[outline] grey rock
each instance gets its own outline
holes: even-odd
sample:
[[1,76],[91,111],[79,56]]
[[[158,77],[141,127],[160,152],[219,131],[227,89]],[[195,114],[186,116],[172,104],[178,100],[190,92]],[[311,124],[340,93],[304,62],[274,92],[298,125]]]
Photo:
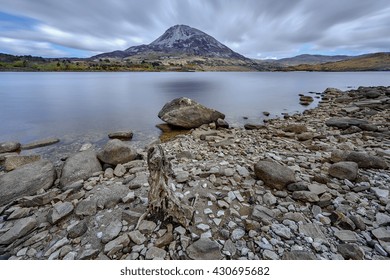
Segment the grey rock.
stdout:
[[97,259],[95,258],[99,255],[100,251],[99,249],[84,249],[78,257],[79,260],[88,260]]
[[114,170],[111,168],[107,168],[104,172],[104,177],[108,179],[110,179],[114,177]]
[[382,198],[386,198],[389,197],[389,190],[385,189],[383,189],[376,187],[371,187],[371,191],[376,195],[378,199]]
[[283,219],[284,220],[291,220],[295,222],[306,222],[306,218],[305,217],[302,213],[296,212],[288,212],[284,214]]
[[135,149],[129,144],[117,139],[112,139],[114,140],[109,140],[105,146],[104,147],[102,152],[98,154],[98,157],[102,162],[113,165],[121,164],[129,162],[133,160],[137,157],[137,153]]
[[130,129],[129,131],[120,131],[109,133],[108,136],[111,139],[116,139],[131,140],[133,137],[133,133]]
[[149,234],[153,232],[156,228],[157,226],[155,222],[146,220],[143,220],[140,224],[138,228],[139,231],[144,234]]
[[281,224],[272,224],[271,227],[272,231],[277,235],[285,239],[290,239],[292,236],[291,230],[287,227]]
[[381,255],[387,257],[388,253],[386,251],[380,244],[376,243],[374,246],[375,251],[379,253]]
[[20,143],[16,142],[3,142],[1,143],[0,144],[0,153],[5,153],[14,152],[20,149],[21,145]]
[[189,179],[189,172],[185,171],[180,171],[175,174],[176,180],[176,182],[181,183],[187,182]]
[[73,204],[70,202],[59,202],[55,204],[49,212],[48,215],[48,220],[51,224],[55,224],[59,222],[59,221],[72,213],[74,208]]
[[72,225],[68,230],[68,238],[69,238],[73,239],[81,236],[87,232],[88,228],[87,222],[84,220],[82,220]]
[[314,203],[319,201],[320,200],[317,194],[313,193],[310,191],[295,191],[294,193],[293,191],[292,197],[294,200],[298,200],[300,201]]
[[329,118],[325,123],[327,126],[340,128],[341,129],[346,129],[352,126],[359,126],[360,124],[364,124],[369,123],[365,120],[350,118]]
[[258,124],[248,123],[244,125],[244,128],[247,130],[255,130],[266,129],[266,126],[261,124]]
[[80,180],[85,180],[89,178],[96,172],[103,171],[100,163],[98,160],[95,152],[90,150],[85,151],[77,153],[68,158],[65,163],[62,170],[62,174],[60,180],[60,184],[63,188],[70,184]]
[[268,250],[264,250],[263,253],[263,259],[266,260],[278,260],[279,258],[279,257],[274,251]]
[[318,239],[326,242],[326,238],[327,239],[325,235],[321,229],[319,225],[311,223],[306,223],[302,224],[299,224],[299,233],[304,235],[308,237],[311,237],[314,241],[314,239]]
[[366,224],[365,224],[363,219],[358,215],[354,215],[350,217],[351,221],[355,224],[356,228],[360,229],[361,231],[365,231],[366,229]]
[[104,247],[104,253],[105,253],[109,256],[116,254],[116,253],[124,248],[129,245],[130,241],[129,236],[126,234],[124,234],[107,243]]
[[232,241],[236,241],[239,240],[245,236],[245,230],[241,228],[238,228],[234,229],[231,235],[231,237]]
[[192,259],[197,260],[219,260],[223,258],[223,256],[220,251],[220,249],[218,243],[208,238],[201,238],[195,242],[188,247],[186,251],[188,256]]
[[97,211],[97,207],[96,202],[95,200],[81,200],[76,207],[75,211],[76,215],[81,216],[90,216],[95,215]]
[[292,183],[287,186],[287,190],[292,192],[297,191],[307,191],[308,189],[308,184],[304,182],[295,182],[297,183]]
[[292,250],[294,251],[286,252],[283,255],[283,260],[317,260],[317,257],[311,252],[300,250]]
[[143,214],[135,211],[129,210],[125,210],[123,211],[122,212],[122,220],[124,220],[130,224],[136,224],[139,219],[142,215]]
[[55,144],[59,142],[60,142],[60,140],[56,138],[49,138],[47,139],[39,140],[34,142],[22,145],[21,148],[23,150],[33,149],[47,146]]
[[296,134],[300,134],[306,132],[307,132],[307,127],[305,125],[301,124],[296,124],[290,124],[283,128],[283,131],[287,132],[291,132]]
[[347,152],[340,150],[333,150],[331,153],[330,161],[334,163],[340,162],[341,161],[345,161],[346,158],[348,154],[347,153]]
[[122,227],[122,225],[121,221],[114,219],[116,220],[111,221],[109,225],[107,225],[107,226],[103,232],[102,238],[102,242],[105,243],[107,243],[117,237],[121,231]]
[[328,171],[331,176],[340,179],[347,179],[351,181],[353,181],[357,178],[358,172],[358,166],[359,165],[354,162],[348,161],[343,161],[331,165]]
[[310,191],[311,192],[317,194],[315,195],[320,195],[324,193],[328,190],[327,186],[322,184],[309,184],[308,188]]
[[232,240],[228,239],[225,243],[223,249],[223,253],[226,255],[230,256],[234,256],[236,254],[237,250],[235,245]]
[[348,230],[340,230],[335,232],[335,236],[343,242],[346,242],[353,243],[358,241],[356,233],[352,231]]
[[6,171],[11,171],[26,164],[27,164],[38,161],[42,158],[38,155],[34,155],[22,156],[17,155],[19,156],[7,156],[5,159],[4,166]]
[[0,236],[0,245],[8,245],[15,241],[16,240],[24,236],[36,228],[37,224],[37,220],[33,217],[28,217],[16,221],[15,223],[10,229]]
[[136,189],[143,187],[143,186],[148,184],[148,178],[149,178],[147,174],[145,173],[140,173],[142,174],[137,174],[135,178],[131,180],[128,184],[128,188],[133,190]]
[[219,118],[218,118],[216,122],[217,129],[218,128],[224,128],[228,129],[229,128],[229,124],[226,120]]
[[44,256],[47,257],[49,256],[62,247],[70,243],[68,239],[65,237],[59,240],[45,252]]
[[376,221],[379,226],[390,226],[390,216],[386,214],[382,213],[377,213],[375,217],[376,217]]
[[53,184],[56,178],[56,172],[54,167],[52,163],[46,160],[41,160],[23,166],[19,168],[0,176],[0,206],[8,203],[14,200],[23,196],[31,195],[35,194],[38,190],[42,189],[46,189],[50,188]]
[[164,105],[164,106],[158,114],[158,117],[167,123],[171,125],[185,128],[189,129],[198,127],[204,124],[215,122],[219,119],[224,119],[225,115],[215,110],[206,107],[188,98],[182,97],[173,100]]
[[115,176],[119,177],[123,177],[126,172],[126,168],[121,164],[118,164],[115,168],[113,173],[114,173]]
[[146,253],[145,258],[148,260],[164,260],[165,257],[167,253],[166,251],[160,248],[156,247],[152,246],[154,247],[149,248],[147,252]]
[[364,252],[362,248],[361,248],[356,244],[344,243],[346,244],[339,244],[337,247],[338,252],[342,255],[344,259],[349,260],[349,259],[356,260],[363,260],[364,258]]
[[143,244],[146,240],[146,237],[138,230],[134,231],[133,231],[129,233],[129,236],[132,241],[138,245],[139,245]]
[[389,230],[384,227],[382,227],[372,230],[372,233],[378,240],[386,242],[390,242],[390,230]]
[[256,177],[264,182],[268,187],[275,188],[279,190],[283,190],[288,184],[295,182],[295,175],[293,171],[287,167],[281,165],[275,162],[267,160],[262,160],[257,163],[254,167]]
[[363,152],[352,152],[347,155],[346,160],[346,161],[350,161],[354,162],[358,164],[359,168],[363,168],[370,169],[368,168],[377,169],[387,169],[388,167],[386,161],[380,157],[376,156],[373,156]]
[[270,193],[266,193],[263,197],[263,202],[268,205],[273,205],[277,203],[276,197]]
[[261,222],[267,225],[270,225],[272,222],[275,216],[275,214],[272,210],[265,207],[261,205],[256,205],[253,209],[252,214],[252,218],[257,221]]

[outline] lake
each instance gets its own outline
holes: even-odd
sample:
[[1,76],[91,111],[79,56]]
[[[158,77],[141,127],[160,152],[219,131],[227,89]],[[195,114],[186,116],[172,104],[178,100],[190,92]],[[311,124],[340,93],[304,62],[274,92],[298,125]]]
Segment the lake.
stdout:
[[236,126],[243,126],[246,122],[261,123],[264,116],[263,111],[271,112],[272,117],[279,116],[283,113],[301,112],[305,109],[315,107],[316,101],[309,108],[299,105],[299,94],[308,94],[308,92],[322,92],[328,87],[335,87],[344,90],[361,86],[389,85],[389,72],[360,72],[332,73],[310,72],[245,72],[235,73],[231,72],[185,73],[136,73],[132,72],[120,73],[105,72],[87,73],[51,73],[2,72],[0,76],[0,141],[17,141],[25,143],[49,137],[61,138],[61,145],[81,144],[87,142],[99,144],[106,142],[108,132],[130,129],[134,131],[134,143],[140,146],[161,133],[155,126],[163,122],[156,116],[165,103],[175,98],[185,96],[224,113],[228,122]]

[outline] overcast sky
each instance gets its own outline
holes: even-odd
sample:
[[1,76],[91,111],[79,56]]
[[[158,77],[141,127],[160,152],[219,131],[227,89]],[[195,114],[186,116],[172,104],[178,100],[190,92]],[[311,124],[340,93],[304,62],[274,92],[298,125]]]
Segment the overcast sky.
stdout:
[[123,50],[131,46],[150,43],[170,27],[177,24],[185,24],[204,31],[235,51],[252,58],[279,58],[293,56],[305,53],[318,54],[359,54],[371,52],[390,52],[390,0],[207,0],[62,0],[0,0],[0,52],[18,55],[27,54],[48,57],[88,57],[99,53],[117,50]]

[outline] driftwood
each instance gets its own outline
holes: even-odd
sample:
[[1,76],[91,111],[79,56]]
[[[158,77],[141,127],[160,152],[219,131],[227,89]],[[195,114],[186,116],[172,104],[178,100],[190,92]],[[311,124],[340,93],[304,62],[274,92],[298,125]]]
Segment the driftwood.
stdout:
[[150,186],[150,189],[148,195],[148,209],[146,213],[140,217],[137,225],[137,229],[142,220],[149,214],[163,220],[170,218],[179,223],[184,227],[188,227],[194,215],[194,208],[179,201],[168,184],[168,176],[172,173],[170,164],[166,157],[161,145],[152,146],[148,151],[147,161],[150,174],[148,181]]

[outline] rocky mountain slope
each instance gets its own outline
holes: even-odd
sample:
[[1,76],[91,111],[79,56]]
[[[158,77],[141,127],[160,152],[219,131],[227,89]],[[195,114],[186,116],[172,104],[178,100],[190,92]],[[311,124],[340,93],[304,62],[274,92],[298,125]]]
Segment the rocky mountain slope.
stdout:
[[134,46],[122,51],[117,51],[101,54],[92,58],[124,58],[136,56],[141,57],[147,57],[182,56],[180,55],[233,59],[237,59],[245,61],[250,61],[247,58],[233,51],[229,48],[221,43],[211,36],[197,29],[184,25],[175,25],[167,30],[164,34],[151,43],[147,45]]

